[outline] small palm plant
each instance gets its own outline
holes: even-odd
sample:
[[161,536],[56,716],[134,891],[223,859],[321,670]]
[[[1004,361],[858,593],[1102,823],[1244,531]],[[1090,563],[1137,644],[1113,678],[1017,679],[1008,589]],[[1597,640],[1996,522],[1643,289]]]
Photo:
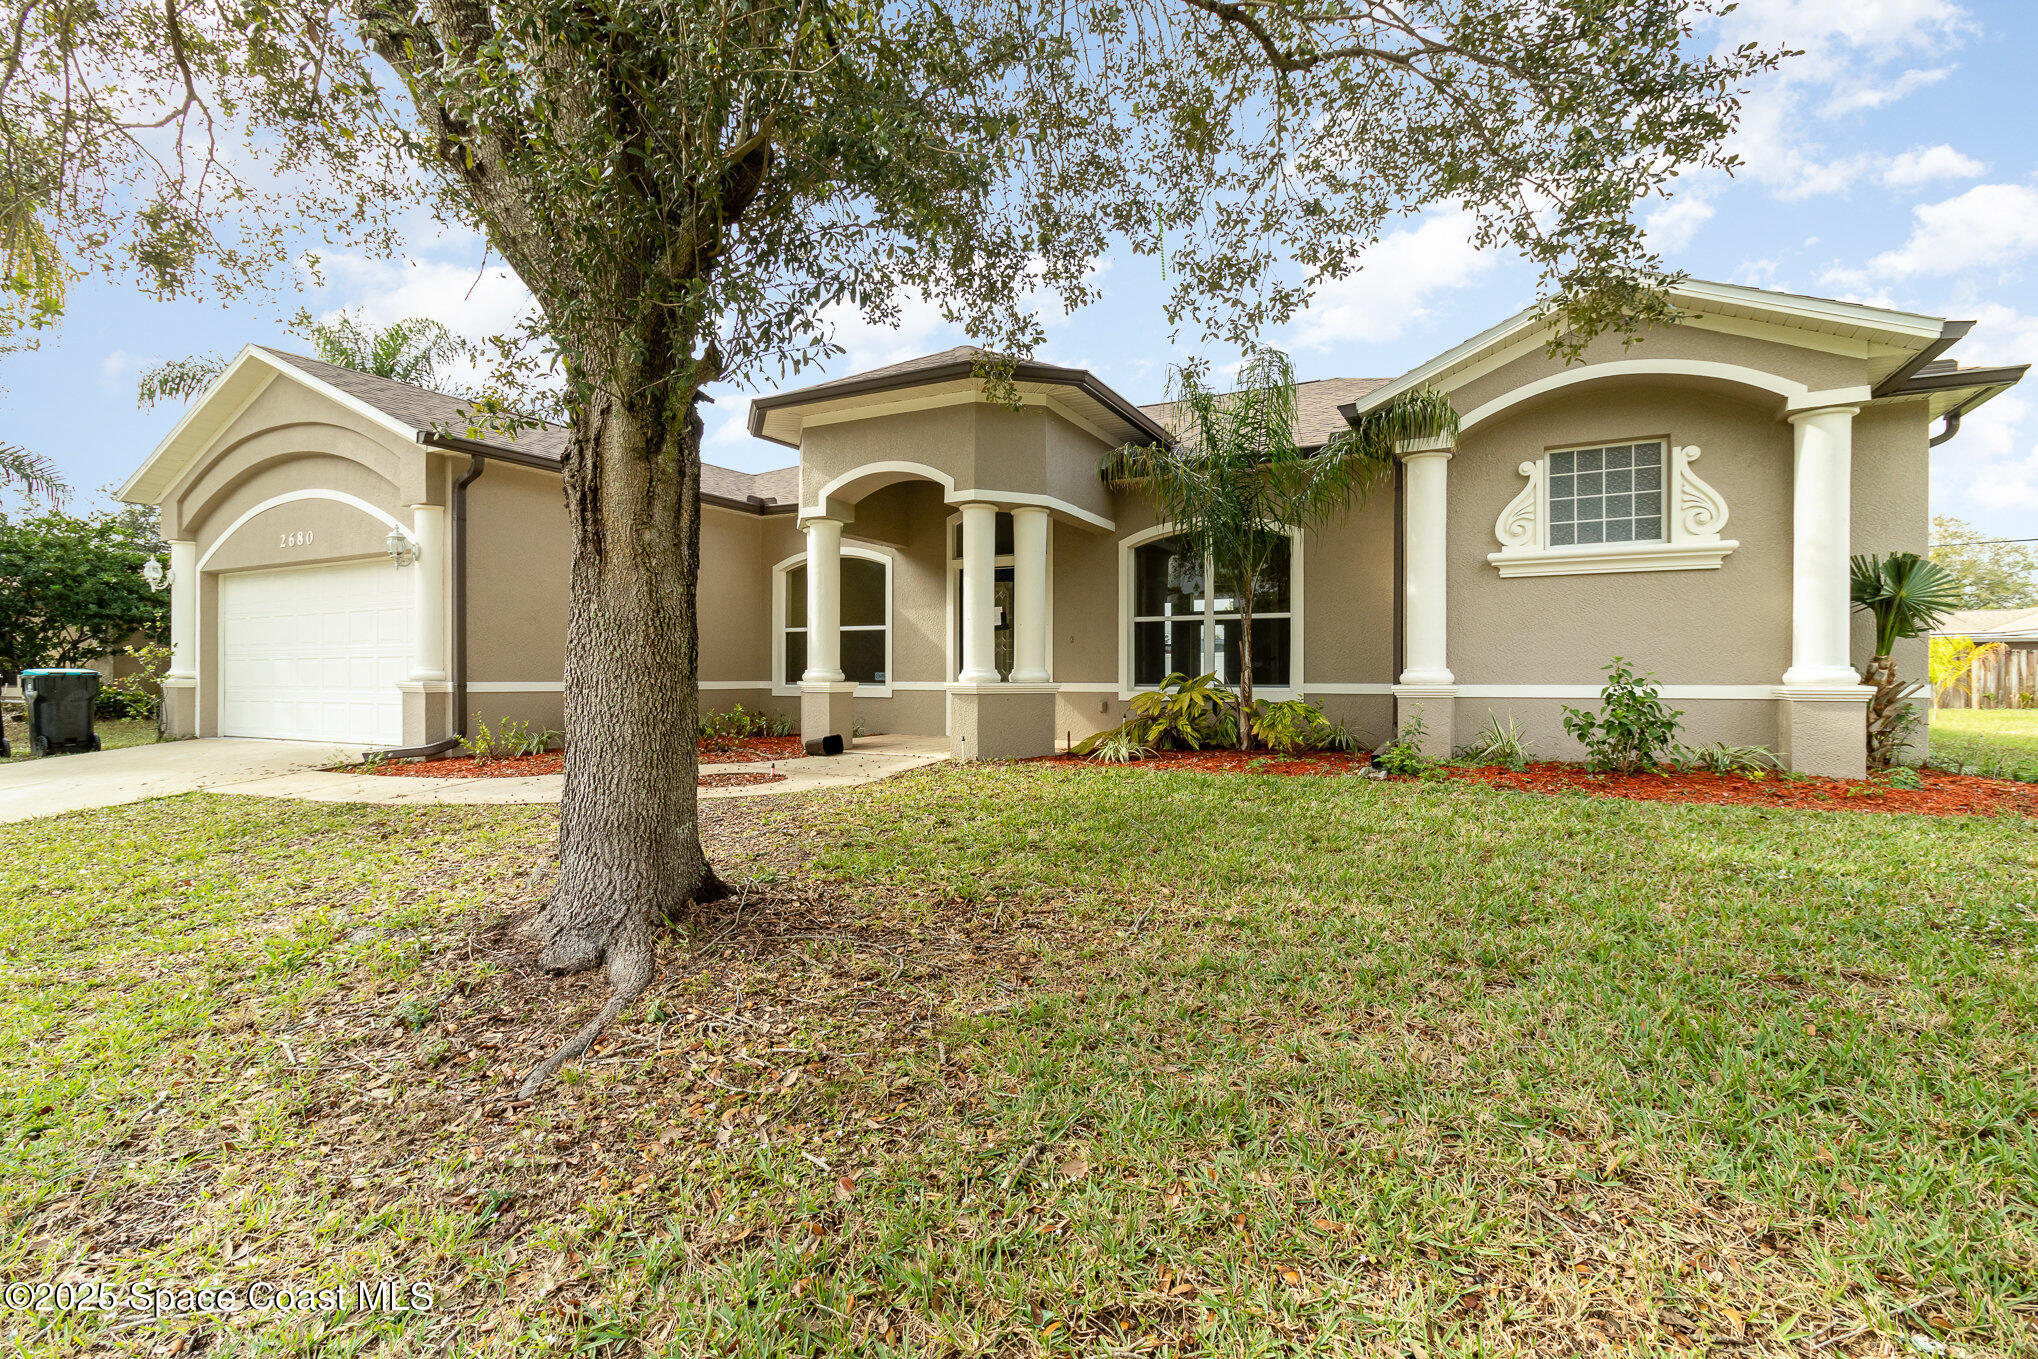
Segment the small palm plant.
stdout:
[[1875,629],[1874,655],[1862,673],[1862,683],[1873,687],[1867,726],[1868,765],[1872,769],[1888,769],[1901,749],[1912,709],[1904,700],[1919,682],[1900,680],[1892,653],[1897,641],[1923,635],[1962,603],[1963,591],[1959,578],[1945,567],[1915,553],[1901,552],[1884,555],[1854,555],[1851,560],[1851,596],[1855,610],[1870,614]]
[[1270,347],[1249,355],[1235,392],[1218,393],[1206,386],[1199,368],[1176,369],[1168,407],[1178,436],[1167,445],[1123,447],[1107,458],[1102,475],[1113,489],[1139,488],[1151,496],[1161,519],[1173,522],[1240,598],[1239,672],[1236,678],[1237,738],[1242,748],[1253,747],[1253,605],[1260,583],[1275,564],[1283,535],[1293,530],[1318,528],[1348,513],[1389,478],[1397,442],[1455,433],[1458,415],[1444,396],[1426,387],[1404,395],[1315,447],[1298,444],[1296,379],[1287,355]]

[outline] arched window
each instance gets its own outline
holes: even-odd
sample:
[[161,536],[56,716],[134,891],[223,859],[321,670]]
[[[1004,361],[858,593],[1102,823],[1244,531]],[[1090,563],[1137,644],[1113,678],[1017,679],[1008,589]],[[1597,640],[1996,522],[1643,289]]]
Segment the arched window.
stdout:
[[[889,558],[844,544],[842,548],[840,654],[844,678],[866,687],[883,688],[889,684],[891,601]],[[775,684],[786,690],[797,689],[807,665],[807,568],[803,556],[782,564],[778,574],[778,613],[782,623]]]
[[[1227,684],[1237,685],[1242,671],[1244,593],[1242,582],[1216,570],[1179,535],[1156,537],[1131,548],[1129,679],[1133,688],[1152,688],[1171,672],[1193,675],[1214,672]],[[1283,689],[1291,686],[1293,646],[1293,542],[1289,534],[1273,533],[1270,563],[1254,583],[1251,669],[1256,687]]]

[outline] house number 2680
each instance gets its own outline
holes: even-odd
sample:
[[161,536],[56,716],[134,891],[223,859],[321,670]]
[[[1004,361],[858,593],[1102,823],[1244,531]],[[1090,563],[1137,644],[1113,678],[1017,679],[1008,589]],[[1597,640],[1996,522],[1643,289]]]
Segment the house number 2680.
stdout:
[[313,542],[314,534],[310,529],[292,532],[287,532],[280,535],[279,547],[284,548],[307,546]]

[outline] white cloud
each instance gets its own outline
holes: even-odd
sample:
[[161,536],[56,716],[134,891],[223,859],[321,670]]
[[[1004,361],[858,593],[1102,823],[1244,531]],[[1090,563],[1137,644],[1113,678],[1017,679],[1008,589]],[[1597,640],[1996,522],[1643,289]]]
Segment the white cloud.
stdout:
[[1950,275],[1968,270],[2009,264],[2038,249],[2038,188],[2015,184],[1984,184],[1942,202],[1921,205],[1914,209],[1915,227],[1903,247],[1877,255],[1864,271],[1876,278],[1907,278],[1922,275]]
[[1984,173],[1987,167],[1983,163],[1966,156],[1946,143],[1935,146],[1910,150],[1893,157],[1883,168],[1880,179],[1886,187],[1910,187],[1942,179],[1974,178]]
[[1688,191],[1653,208],[1642,220],[1649,246],[1657,252],[1665,255],[1681,252],[1691,244],[1700,228],[1715,215],[1715,209],[1704,192]]
[[1299,316],[1291,347],[1298,349],[1323,349],[1341,343],[1375,343],[1393,340],[1430,317],[1436,295],[1473,284],[1501,262],[1499,253],[1480,251],[1471,240],[1471,214],[1454,210],[1429,215],[1417,226],[1391,232],[1364,253],[1359,272],[1318,286],[1310,306]]

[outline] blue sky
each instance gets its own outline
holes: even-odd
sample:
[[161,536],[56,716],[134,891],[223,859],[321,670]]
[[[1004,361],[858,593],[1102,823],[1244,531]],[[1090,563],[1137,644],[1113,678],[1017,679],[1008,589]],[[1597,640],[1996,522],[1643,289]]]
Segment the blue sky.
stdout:
[[[1755,92],[1736,146],[1749,165],[1739,177],[1684,183],[1676,197],[1644,211],[1653,236],[1672,264],[1698,277],[1833,296],[1980,322],[1953,354],[1967,364],[2038,361],[2038,118],[2031,113],[2032,70],[2038,67],[2038,6],[2011,0],[1746,0],[1718,41],[1754,37],[1807,51]],[[78,282],[63,329],[36,351],[0,361],[0,437],[50,454],[86,496],[125,477],[178,418],[175,408],[136,409],[136,374],[164,358],[258,342],[298,348],[285,323],[301,305],[319,313],[356,306],[378,321],[430,314],[478,338],[506,328],[524,301],[501,267],[483,270],[476,238],[420,239],[407,260],[327,255],[321,286],[241,304],[157,303],[99,279]],[[1391,228],[1358,276],[1327,288],[1307,313],[1267,338],[1290,351],[1303,378],[1400,374],[1529,302],[1536,280],[1517,259],[1472,250],[1456,213],[1436,208]],[[1996,399],[1934,453],[1933,506],[2006,538],[2038,535],[2038,384]],[[1187,356],[1168,344],[1158,264],[1123,251],[1101,261],[1104,300],[1052,323],[1042,359],[1089,368],[1135,401],[1158,399],[1170,364]],[[835,333],[848,352],[801,384],[965,342],[928,305],[905,298],[898,329],[877,329],[845,316]],[[727,390],[709,412],[707,460],[751,471],[786,464],[789,450],[747,437],[744,391]]]

